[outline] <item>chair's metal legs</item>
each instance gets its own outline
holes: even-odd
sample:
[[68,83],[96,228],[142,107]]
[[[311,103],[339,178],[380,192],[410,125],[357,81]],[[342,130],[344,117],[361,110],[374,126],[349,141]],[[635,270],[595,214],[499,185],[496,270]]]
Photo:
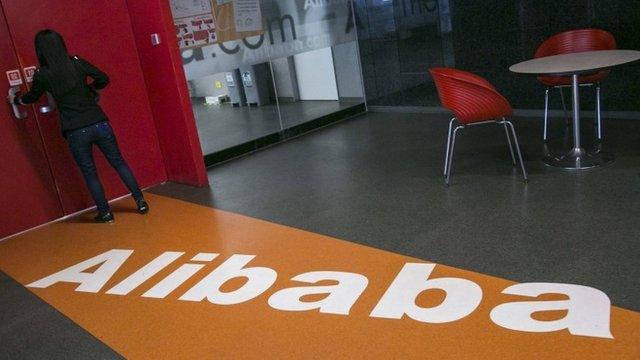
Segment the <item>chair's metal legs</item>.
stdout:
[[[596,82],[596,114],[597,126],[596,135],[598,140],[602,140],[602,128],[601,107],[600,84]],[[545,102],[544,121],[543,140],[546,142],[548,139],[548,122],[549,100],[549,88],[546,88],[545,93]],[[562,86],[557,86],[559,91],[562,103],[564,115],[567,126],[571,125],[568,115]]]
[[602,135],[601,114],[601,105],[600,90],[600,86],[598,83],[596,86],[596,107],[597,127],[597,139],[600,140],[602,139]]
[[445,185],[450,185],[451,170],[453,159],[454,149],[455,145],[455,141],[457,133],[460,129],[464,128],[464,126],[457,126],[453,132],[453,134],[451,139],[451,143],[450,150],[447,155],[448,161],[447,160],[447,165],[445,177]]
[[570,124],[570,121],[568,115],[565,101],[564,96],[563,88],[562,87],[558,87],[560,93],[563,110],[566,125]]
[[[513,164],[517,166],[514,150],[514,146],[517,153],[523,176],[524,182],[528,181],[528,176],[524,164],[517,137],[514,126],[510,121],[503,117],[502,120],[497,122],[498,124],[503,125],[511,155]],[[452,132],[453,122],[457,119],[453,118],[449,123],[449,127],[447,144],[445,158],[444,177],[445,175],[445,185],[449,186],[450,184],[451,172],[453,160],[456,136],[459,130],[463,129],[464,125],[458,125]],[[508,126],[511,130],[511,134],[510,136]]]
[[516,161],[512,145],[506,123],[504,122],[507,119],[503,118],[503,124],[507,140],[508,145],[510,152],[512,160],[512,164],[515,166],[516,165]]
[[456,119],[455,117],[450,120],[449,124],[447,140],[447,143],[445,155],[445,160],[443,173],[445,177],[447,174],[447,167],[449,159],[449,153],[451,140],[452,132],[452,127],[453,123]]
[[504,123],[509,125],[511,129],[512,134],[515,146],[518,156],[520,163],[524,181],[528,181],[528,176],[525,168],[524,165],[516,134],[515,129],[513,125],[510,121],[504,119]]
[[[549,88],[545,88],[545,101],[544,120],[543,141],[545,141],[546,142],[548,138],[548,134],[547,130],[548,126],[548,117],[549,103],[548,105],[549,99]],[[506,124],[505,126],[505,131],[506,129]]]
[[[549,90],[548,86],[545,90],[545,102],[544,121],[543,140],[545,143],[548,139],[548,123],[549,101]],[[570,123],[565,102],[563,89],[560,85],[557,88],[560,94],[563,111],[566,125],[568,126]]]

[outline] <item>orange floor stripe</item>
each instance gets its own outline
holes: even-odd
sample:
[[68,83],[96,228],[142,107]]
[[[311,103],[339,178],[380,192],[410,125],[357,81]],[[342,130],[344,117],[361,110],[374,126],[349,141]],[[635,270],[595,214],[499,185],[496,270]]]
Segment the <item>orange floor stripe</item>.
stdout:
[[[576,295],[575,313],[552,306],[535,313],[528,320],[517,319],[523,313],[515,306],[516,315],[510,316],[502,304],[532,301],[538,304],[560,304],[570,298],[565,295],[520,296],[501,293],[515,282],[437,264],[427,279],[461,278],[428,283],[437,289],[439,285],[457,283],[463,291],[458,294],[436,289],[425,290],[404,307],[431,308],[432,312],[392,317],[415,283],[394,281],[401,272],[408,278],[411,271],[424,272],[427,262],[276,224],[168,198],[147,194],[153,210],[146,216],[135,214],[130,198],[115,204],[116,224],[91,224],[89,215],[58,223],[0,242],[0,268],[71,319],[127,358],[372,358],[531,359],[640,359],[640,313],[614,307],[598,308],[598,291]],[[111,256],[110,262],[87,265],[83,271],[88,279],[77,292],[78,283],[62,282],[47,285],[44,278],[104,253]],[[572,334],[567,330],[537,332],[509,329],[491,316],[517,325],[521,323],[565,321],[579,323],[572,331],[586,334]],[[218,286],[233,264],[245,261],[246,268],[263,267],[244,273],[250,278],[237,278]],[[267,289],[258,296],[239,299],[249,284],[258,292],[260,283]],[[102,286],[96,274],[108,273],[112,264],[114,272]],[[323,303],[322,311],[303,308],[314,301]],[[304,290],[315,286],[318,293],[329,291],[332,295],[304,294]],[[298,275],[308,272],[306,282],[290,280]],[[610,332],[613,338],[589,335]],[[281,291],[293,287],[302,287],[295,297],[295,290]],[[203,293],[211,296],[200,301]],[[124,262],[118,267],[118,255]],[[300,311],[289,311],[298,305]]]

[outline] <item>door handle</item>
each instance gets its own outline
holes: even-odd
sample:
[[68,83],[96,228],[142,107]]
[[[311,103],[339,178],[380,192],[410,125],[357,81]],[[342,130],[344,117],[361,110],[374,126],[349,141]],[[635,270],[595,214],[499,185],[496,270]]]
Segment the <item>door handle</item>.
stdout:
[[[10,104],[12,107],[13,112],[13,116],[18,120],[26,119],[28,116],[27,112],[22,110],[19,106],[12,102]],[[10,98],[13,98],[19,91],[20,93],[20,86],[14,86],[9,88],[8,93]]]
[[53,112],[56,108],[56,104],[52,96],[49,92],[46,93],[47,97],[47,104],[39,107],[39,112],[42,114],[47,114]]

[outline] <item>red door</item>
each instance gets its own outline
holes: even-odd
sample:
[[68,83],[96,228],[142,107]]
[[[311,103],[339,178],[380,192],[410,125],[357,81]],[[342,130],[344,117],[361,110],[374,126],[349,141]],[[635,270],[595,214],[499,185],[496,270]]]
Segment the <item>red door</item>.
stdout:
[[[36,66],[37,62],[33,42],[35,34],[42,29],[48,28],[58,31],[65,39],[70,54],[83,57],[107,73],[112,82],[101,94],[100,103],[110,120],[125,158],[143,188],[160,183],[166,179],[162,157],[159,147],[141,67],[125,0],[94,1],[84,0],[0,0],[2,4],[18,57],[23,67]],[[93,205],[81,175],[74,163],[65,139],[60,135],[58,111],[45,114],[38,112],[37,119],[52,172],[57,184],[64,213],[69,214]],[[95,159],[108,198],[112,199],[128,192],[115,172],[110,167],[102,155],[96,152]],[[44,97],[34,108],[39,109],[47,101]]]
[[[10,89],[9,81],[5,75],[8,71],[21,70],[5,20],[0,8],[0,68],[1,77],[0,81],[0,89],[2,100],[0,110],[0,238],[38,225],[52,220],[62,216],[62,211],[48,163],[35,117],[31,108],[21,108],[23,119],[18,119],[14,116],[12,107],[4,100]],[[24,85],[19,86],[23,91],[26,89]],[[24,80],[24,74],[20,75]]]

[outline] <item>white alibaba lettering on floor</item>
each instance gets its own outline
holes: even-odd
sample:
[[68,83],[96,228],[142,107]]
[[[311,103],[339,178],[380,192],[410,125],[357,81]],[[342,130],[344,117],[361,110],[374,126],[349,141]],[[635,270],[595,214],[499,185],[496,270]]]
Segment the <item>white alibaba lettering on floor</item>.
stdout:
[[[492,309],[489,316],[495,324],[508,329],[529,332],[549,332],[567,329],[573,335],[603,338],[613,338],[610,329],[610,300],[606,294],[594,288],[578,285],[554,283],[520,283],[508,287],[501,292],[505,294],[535,297],[545,294],[562,294],[567,296],[567,300],[543,301],[520,301],[501,304]],[[445,323],[459,320],[474,312],[482,300],[483,292],[479,285],[467,279],[448,277],[428,279],[436,265],[427,263],[406,263],[369,315],[374,318],[400,319],[405,315],[417,321],[428,323]],[[333,285],[292,287],[279,290],[269,297],[268,304],[275,309],[286,311],[301,311],[318,310],[322,313],[348,315],[351,309],[368,285],[368,278],[358,273],[335,271],[312,271],[295,276],[290,280],[312,284],[328,280],[338,282]],[[233,305],[248,301],[262,294],[273,285],[277,277],[276,271],[266,267],[245,267],[256,255],[233,255],[181,296],[180,300],[198,302],[205,300],[217,305]],[[79,283],[76,291],[98,293],[135,250],[113,249],[27,285],[32,288],[46,288],[60,282]],[[182,265],[142,295],[147,298],[164,298],[186,281],[219,255],[214,253],[199,253],[188,263]],[[184,252],[169,251],[162,254],[108,290],[105,294],[126,295],[182,256]],[[416,305],[416,299],[420,293],[430,289],[437,289],[447,292],[444,300],[437,306],[427,308]],[[551,321],[535,320],[531,315],[536,312],[566,310],[566,317]],[[219,289],[229,280],[242,277],[248,279],[239,289],[224,293]],[[300,301],[303,297],[314,294],[327,294],[320,301]],[[94,272],[84,272],[99,265]]]

